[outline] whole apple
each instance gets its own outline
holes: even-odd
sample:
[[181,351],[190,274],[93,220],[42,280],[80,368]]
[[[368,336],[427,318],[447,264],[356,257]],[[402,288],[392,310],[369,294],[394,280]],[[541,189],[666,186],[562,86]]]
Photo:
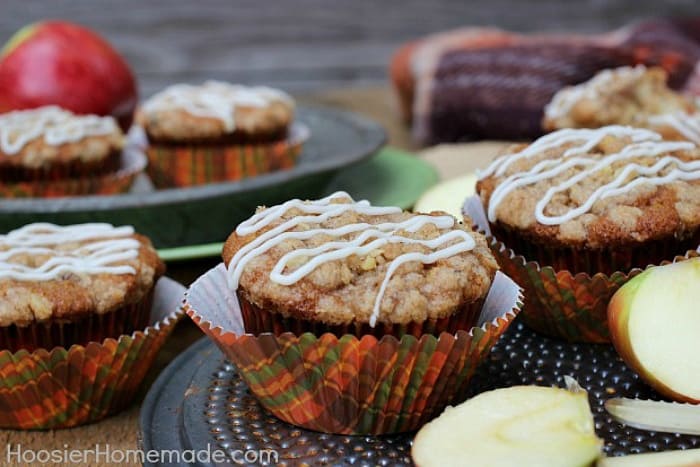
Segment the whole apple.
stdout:
[[62,21],[43,21],[26,26],[13,35],[0,52],[0,112],[51,105],[57,105],[79,114],[113,115],[125,131],[130,126],[137,101],[137,89],[134,75],[123,57],[96,33],[82,26]]

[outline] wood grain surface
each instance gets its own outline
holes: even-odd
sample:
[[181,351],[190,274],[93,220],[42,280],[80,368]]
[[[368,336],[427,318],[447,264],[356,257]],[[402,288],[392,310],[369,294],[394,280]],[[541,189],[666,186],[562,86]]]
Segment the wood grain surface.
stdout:
[[0,42],[4,42],[12,33],[25,24],[45,18],[60,18],[84,24],[104,34],[127,58],[135,70],[140,82],[142,95],[148,95],[173,82],[195,82],[210,78],[241,82],[273,84],[296,92],[351,85],[372,84],[385,81],[387,64],[392,52],[403,42],[429,33],[466,25],[494,25],[518,31],[568,31],[587,32],[604,31],[651,16],[700,15],[700,3],[696,0],[498,0],[480,1],[458,0],[232,0],[150,2],[138,0],[1,0],[0,5]]

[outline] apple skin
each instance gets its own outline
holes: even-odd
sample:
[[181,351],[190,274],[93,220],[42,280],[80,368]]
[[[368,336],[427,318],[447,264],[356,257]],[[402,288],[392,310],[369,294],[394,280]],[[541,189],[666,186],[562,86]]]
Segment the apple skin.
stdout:
[[79,114],[112,115],[125,131],[131,124],[137,100],[137,89],[134,75],[125,60],[99,35],[87,28],[63,21],[45,21],[28,25],[18,31],[5,45],[0,54],[0,112],[40,107],[46,105],[57,105]]
[[[607,310],[608,323],[612,342],[616,350],[625,363],[634,371],[650,386],[662,395],[678,402],[698,404],[700,400],[678,393],[660,381],[646,370],[633,351],[628,331],[628,323],[634,298],[640,286],[652,276],[655,268],[664,266],[656,266],[648,269],[625,284],[613,295]],[[675,266],[681,263],[676,263],[668,266]]]

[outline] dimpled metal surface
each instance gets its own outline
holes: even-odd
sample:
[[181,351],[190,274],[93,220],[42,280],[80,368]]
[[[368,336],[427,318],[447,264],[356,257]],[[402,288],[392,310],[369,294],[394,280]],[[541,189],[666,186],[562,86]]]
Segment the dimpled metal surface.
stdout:
[[[250,393],[233,366],[216,350],[194,373],[185,371],[173,373],[173,378],[191,377],[197,388],[208,388],[196,397],[186,397],[182,405],[185,420],[191,420],[180,428],[180,439],[167,446],[145,446],[152,448],[197,448],[210,443],[231,453],[236,449],[277,450],[281,466],[310,465],[332,465],[382,466],[411,465],[410,444],[413,434],[406,434],[382,437],[329,435],[301,429],[280,421],[265,411]],[[612,345],[570,344],[539,335],[516,321],[491,353],[472,381],[472,394],[507,386],[527,384],[564,386],[563,375],[572,375],[588,392],[598,435],[605,440],[605,453],[610,456],[662,450],[700,447],[700,437],[674,434],[649,432],[626,427],[612,420],[603,407],[604,401],[611,397],[636,397],[646,399],[659,399],[658,395],[647,386],[620,360]]]

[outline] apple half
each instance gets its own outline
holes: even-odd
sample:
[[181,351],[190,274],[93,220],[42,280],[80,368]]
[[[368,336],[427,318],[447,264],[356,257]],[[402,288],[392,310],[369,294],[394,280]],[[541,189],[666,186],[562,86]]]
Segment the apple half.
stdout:
[[425,425],[416,435],[412,448],[412,457],[418,467],[447,466],[503,466],[528,465],[546,467],[571,467],[592,465],[601,453],[601,441],[596,437],[593,420],[586,392],[579,388],[573,391],[550,387],[526,386],[516,386],[483,393],[455,407],[448,407],[442,415]]
[[608,307],[608,322],[613,344],[622,358],[640,377],[661,394],[679,402],[700,403],[700,345],[700,258],[694,258],[667,265],[650,268],[628,282],[615,293]]
[[443,211],[452,215],[458,219],[462,219],[462,206],[465,199],[475,194],[476,175],[472,173],[467,175],[441,182],[430,189],[419,198],[414,205],[414,212],[422,212],[426,213],[436,211]]

